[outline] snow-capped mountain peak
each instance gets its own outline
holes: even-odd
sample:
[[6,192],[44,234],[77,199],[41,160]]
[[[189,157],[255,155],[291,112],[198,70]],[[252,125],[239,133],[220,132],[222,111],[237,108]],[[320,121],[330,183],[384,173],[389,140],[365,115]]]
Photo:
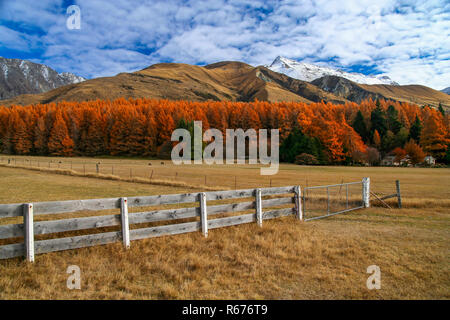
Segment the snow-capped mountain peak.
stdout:
[[379,84],[398,85],[398,84],[385,75],[374,76],[366,75],[359,73],[353,73],[345,72],[341,70],[332,68],[319,66],[312,64],[297,61],[280,56],[279,56],[267,67],[271,70],[276,72],[285,74],[290,77],[304,81],[310,82],[324,76],[338,76],[362,84]]

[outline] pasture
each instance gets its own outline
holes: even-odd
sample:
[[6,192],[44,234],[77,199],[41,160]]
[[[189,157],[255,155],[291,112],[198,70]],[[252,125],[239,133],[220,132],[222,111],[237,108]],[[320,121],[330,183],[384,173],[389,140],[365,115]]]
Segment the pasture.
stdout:
[[[169,161],[150,160],[71,158],[16,157],[18,165],[33,166],[34,170],[0,166],[0,203],[29,202],[163,194],[202,191],[205,187],[225,189],[296,185],[310,186],[355,181],[359,181],[364,177],[371,177],[371,190],[379,194],[395,193],[394,180],[401,180],[403,209],[385,209],[373,198],[371,208],[314,221],[300,222],[292,216],[266,221],[260,229],[255,223],[211,230],[207,239],[203,238],[201,232],[134,241],[129,250],[124,250],[121,243],[38,255],[34,264],[28,264],[21,258],[0,261],[0,299],[7,299],[248,299],[450,299],[450,277],[447,269],[450,264],[450,169],[359,167],[311,167],[282,164],[276,176],[261,176],[257,165],[228,165],[220,166],[192,165],[174,166]],[[81,290],[69,290],[66,286],[68,265],[78,265],[81,270]],[[371,265],[379,265],[381,270],[381,290],[368,290],[366,268]],[[101,178],[70,175],[70,171],[96,174],[96,165],[99,161]],[[65,175],[38,170],[48,168],[50,159],[50,170],[67,170]],[[158,184],[150,184],[151,169]],[[127,181],[131,172],[132,178],[141,178],[135,182]],[[395,200],[389,202],[394,208]]]

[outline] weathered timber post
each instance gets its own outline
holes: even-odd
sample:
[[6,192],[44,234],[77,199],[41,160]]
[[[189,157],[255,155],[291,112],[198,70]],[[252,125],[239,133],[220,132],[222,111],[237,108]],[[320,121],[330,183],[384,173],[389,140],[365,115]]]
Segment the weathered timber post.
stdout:
[[33,208],[33,204],[29,203],[25,203],[23,209],[24,225],[25,235],[24,239],[25,243],[25,254],[27,261],[33,263],[34,261],[34,229]]
[[96,163],[96,174],[99,174],[99,163]]
[[120,198],[120,211],[121,219],[122,231],[123,245],[127,250],[130,246],[130,236],[129,227],[128,208],[127,199],[127,197]]
[[296,186],[294,190],[295,196],[294,194],[295,201],[296,217],[301,221],[303,221],[303,214],[301,198],[301,188],[300,186]]
[[362,191],[362,198],[363,206],[366,208],[370,207],[370,179],[369,177],[365,177],[362,181],[363,186]]
[[260,227],[262,227],[263,218],[262,215],[262,204],[261,193],[261,189],[257,188],[259,189],[255,189],[255,193],[256,201],[255,205],[256,209],[256,214],[257,222]]
[[397,197],[398,199],[398,207],[401,208],[402,208],[402,201],[401,197],[400,184],[399,180],[396,180]]
[[346,184],[346,209],[350,208],[349,207],[349,195],[348,184]]
[[201,213],[201,224],[202,232],[205,238],[208,236],[208,228],[207,213],[206,194],[204,193],[199,193],[199,198]]
[[327,215],[330,214],[330,197],[329,188],[327,185],[326,189],[327,193]]

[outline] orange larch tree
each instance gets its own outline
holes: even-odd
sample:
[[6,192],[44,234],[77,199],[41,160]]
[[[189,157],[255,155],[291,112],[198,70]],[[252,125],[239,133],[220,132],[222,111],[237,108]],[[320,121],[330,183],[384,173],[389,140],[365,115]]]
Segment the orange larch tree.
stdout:
[[51,155],[62,156],[73,156],[74,143],[72,139],[70,138],[66,123],[63,117],[61,109],[58,109],[55,115],[55,119],[50,134],[48,145],[48,150]]

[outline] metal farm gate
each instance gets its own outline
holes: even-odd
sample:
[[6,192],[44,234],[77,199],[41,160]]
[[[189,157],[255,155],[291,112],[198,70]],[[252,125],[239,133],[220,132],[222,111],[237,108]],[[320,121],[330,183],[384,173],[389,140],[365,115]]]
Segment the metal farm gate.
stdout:
[[307,187],[303,188],[302,201],[302,207],[304,221],[319,219],[355,210],[364,208],[369,206],[369,191],[370,179],[365,177],[362,181],[328,185]]

